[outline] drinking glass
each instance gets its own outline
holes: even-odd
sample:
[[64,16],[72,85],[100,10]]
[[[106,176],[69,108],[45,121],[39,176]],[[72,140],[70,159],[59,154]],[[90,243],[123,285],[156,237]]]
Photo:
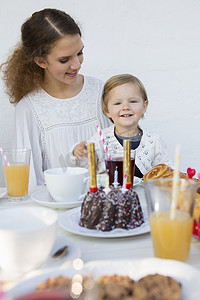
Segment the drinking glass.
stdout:
[[7,189],[7,193],[10,201],[22,201],[27,199],[28,197],[29,172],[30,164],[30,158],[31,150],[29,149],[7,149],[9,150],[4,150],[4,152],[7,158],[7,162],[3,158],[3,163],[4,175]]
[[193,211],[195,195],[197,186],[197,182],[187,179],[179,179],[179,180],[176,186],[176,202],[175,211],[171,209],[172,197],[172,187],[173,183],[172,179],[157,179],[153,180],[145,181],[145,190],[151,230],[151,235],[153,243],[154,253],[156,257],[168,259],[173,259],[182,261],[186,261],[189,256],[191,238],[193,226]]
[[[123,155],[123,151],[121,155],[111,153],[111,159],[108,158],[107,157],[105,161],[106,169],[109,170],[109,185],[112,185],[115,180],[115,170],[117,170],[118,174],[118,182],[122,187],[123,183],[123,159],[124,161]],[[131,181],[133,185],[134,174],[135,170],[135,150],[131,150]]]

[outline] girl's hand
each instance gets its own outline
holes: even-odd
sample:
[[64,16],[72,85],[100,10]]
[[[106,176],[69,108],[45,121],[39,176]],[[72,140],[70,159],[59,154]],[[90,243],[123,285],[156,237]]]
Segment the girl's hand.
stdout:
[[82,142],[76,146],[73,151],[73,155],[78,159],[81,161],[83,161],[85,160],[81,157],[87,157],[88,153],[87,149],[86,142]]

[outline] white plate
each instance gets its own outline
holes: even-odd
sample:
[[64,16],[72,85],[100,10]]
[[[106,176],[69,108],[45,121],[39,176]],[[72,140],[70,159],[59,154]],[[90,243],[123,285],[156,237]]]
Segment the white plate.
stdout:
[[[134,176],[133,185],[134,186],[135,186],[141,183],[142,179],[138,177]],[[100,174],[101,184],[103,186],[105,186],[106,178],[106,174]]]
[[7,194],[7,189],[3,187],[1,187],[0,190],[0,198],[1,198]]
[[38,284],[47,280],[48,278],[53,277],[64,276],[70,278],[75,274],[75,271],[72,264],[68,264],[64,269],[57,269],[42,273],[25,280],[22,281],[13,288],[6,292],[5,295],[8,299],[15,299],[19,297],[25,296],[26,294],[34,292]]
[[87,266],[92,272],[94,278],[105,275],[110,275],[114,274],[123,275],[127,275],[133,279],[137,280],[149,274],[153,274],[158,273],[164,275],[171,276],[182,284],[182,288],[183,294],[182,300],[194,300],[199,299],[199,285],[200,271],[189,265],[185,263],[173,260],[168,260],[156,258],[145,258],[147,259],[135,260],[118,260],[100,261],[102,262],[96,261],[88,263]]
[[[79,247],[70,241],[66,237],[60,236],[56,236],[56,239],[51,252],[49,256],[45,262],[39,267],[29,272],[29,274],[36,274],[39,272],[43,272],[49,270],[47,269],[57,268],[72,260],[76,258],[80,258],[81,256],[81,251]],[[59,259],[52,259],[52,255],[59,249],[66,245],[67,247],[68,245],[68,251],[66,255]],[[14,280],[18,278],[20,274],[6,274],[1,271],[0,272],[0,281]]]
[[59,224],[61,228],[72,233],[84,236],[103,238],[113,238],[124,237],[140,235],[145,233],[150,232],[150,226],[148,221],[147,221],[139,227],[134,229],[126,230],[119,228],[110,231],[104,232],[106,231],[100,231],[96,230],[88,229],[79,225],[81,208],[79,207],[71,210],[67,211],[60,216],[59,219]]
[[48,191],[47,187],[45,187],[34,193],[31,196],[32,200],[40,204],[41,205],[52,208],[59,209],[68,209],[76,207],[81,205],[83,199],[80,200],[75,202],[57,202],[53,200]]
[[[199,299],[199,285],[200,271],[191,266],[181,262],[171,260],[167,260],[155,258],[145,258],[147,259],[133,260],[119,260],[95,261],[86,263],[85,268],[85,273],[92,271],[92,275],[96,278],[103,275],[110,275],[115,274],[122,275],[126,275],[130,276],[133,280],[137,280],[149,274],[153,274],[158,273],[162,275],[171,276],[182,284],[182,289],[183,295],[182,300],[195,300]],[[6,294],[9,297],[17,297],[33,292],[38,284],[46,280],[50,277],[56,277],[60,275],[68,277],[72,275],[72,266],[68,265],[65,269],[52,271],[27,280],[22,282]]]
[[[41,205],[52,208],[59,209],[69,209],[74,208],[80,206],[83,201],[83,199],[80,200],[75,202],[56,202],[51,196],[48,191],[47,187],[46,186],[35,192],[31,195],[32,200],[36,202]],[[134,178],[134,182],[133,186],[135,186],[141,183],[141,178],[135,177]],[[101,174],[101,182],[102,186],[105,186],[106,174]],[[86,193],[89,188],[88,186],[86,189]]]

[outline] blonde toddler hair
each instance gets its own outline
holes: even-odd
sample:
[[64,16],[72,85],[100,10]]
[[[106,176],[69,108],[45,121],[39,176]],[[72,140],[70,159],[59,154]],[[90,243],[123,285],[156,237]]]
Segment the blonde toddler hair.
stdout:
[[[140,90],[141,94],[142,97],[144,102],[148,101],[147,93],[145,88],[142,82],[136,77],[130,74],[120,74],[112,77],[106,81],[102,94],[101,105],[102,103],[102,110],[105,115],[107,115],[108,111],[108,107],[109,95],[108,95],[110,91],[118,86],[128,83],[131,83],[138,86]],[[113,121],[113,120],[109,118],[111,121],[112,123]]]

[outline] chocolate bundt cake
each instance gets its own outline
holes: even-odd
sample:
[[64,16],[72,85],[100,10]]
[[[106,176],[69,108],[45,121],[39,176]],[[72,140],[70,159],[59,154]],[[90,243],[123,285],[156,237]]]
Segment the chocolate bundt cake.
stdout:
[[142,210],[139,199],[137,194],[132,188],[127,190],[123,193],[120,188],[111,187],[109,192],[106,194],[103,188],[101,187],[94,193],[89,191],[86,195],[82,204],[81,209],[80,226],[85,227],[89,229],[94,229],[104,231],[109,231],[116,228],[131,229],[141,226],[142,223],[144,223],[144,219]]

